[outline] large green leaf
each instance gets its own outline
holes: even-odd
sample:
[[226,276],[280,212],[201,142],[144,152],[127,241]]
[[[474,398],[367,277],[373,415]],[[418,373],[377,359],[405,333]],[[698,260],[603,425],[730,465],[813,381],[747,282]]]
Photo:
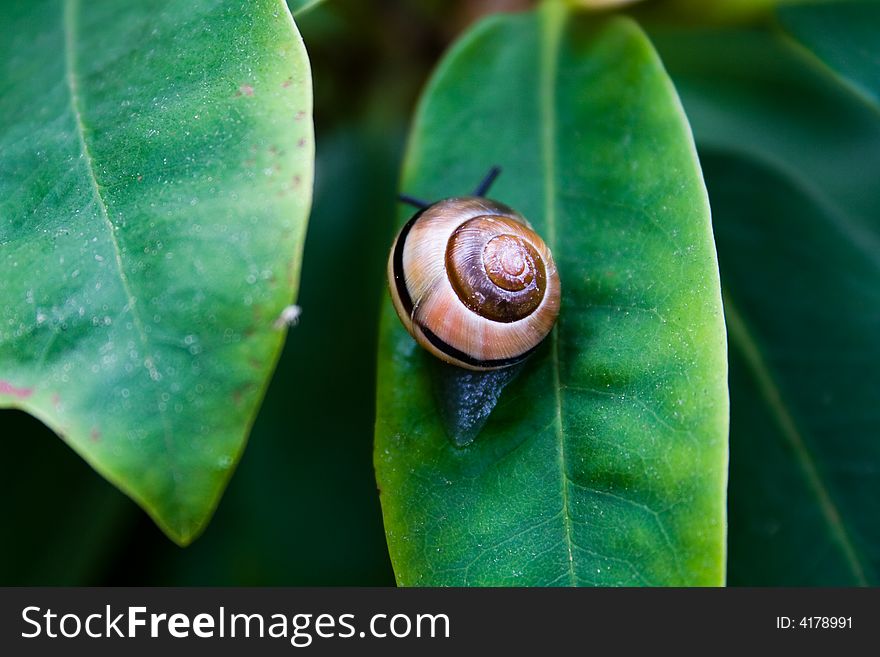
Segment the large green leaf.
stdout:
[[730,576],[733,584],[838,586],[877,583],[880,503],[877,468],[880,463],[880,445],[875,407],[880,390],[874,370],[880,363],[877,335],[880,328],[880,279],[877,256],[841,232],[833,211],[816,203],[810,192],[770,167],[741,156],[710,151],[703,154],[714,207],[731,347],[731,395]]
[[237,461],[285,336],[273,325],[298,286],[300,255],[311,194],[313,151],[310,74],[304,48],[286,6],[279,0],[234,2],[148,0],[134,3],[49,1],[3,4],[0,11],[7,36],[0,44],[2,66],[0,196],[0,405],[23,408],[48,424],[101,473],[141,504],[172,538],[185,545],[204,527]]
[[[4,531],[16,540],[0,541],[0,583],[7,585],[128,585],[172,586],[393,585],[372,463],[372,434],[375,410],[375,346],[379,322],[370,321],[352,333],[350,317],[377,317],[384,287],[385,247],[391,239],[403,123],[384,123],[352,125],[318,134],[315,194],[303,259],[302,282],[297,302],[303,309],[301,321],[292,329],[253,428],[246,451],[206,532],[184,551],[168,541],[135,507],[87,468],[43,426],[20,412],[6,412],[14,431],[27,434],[28,440],[14,443],[6,456],[19,467],[0,478],[0,499],[8,500],[0,512]],[[50,469],[51,485],[28,474],[37,466]],[[339,304],[335,292],[344,287],[350,295],[347,305]],[[376,220],[365,223],[360,208],[373,208]],[[346,194],[339,194],[338,181],[346,180]],[[346,398],[345,413],[338,413],[340,397]],[[279,518],[296,518],[296,522],[279,522]]]
[[681,93],[701,149],[714,213],[731,346],[730,582],[737,585],[839,585],[877,583],[880,570],[880,439],[880,420],[877,416],[880,314],[880,223],[876,214],[880,203],[880,114],[846,82],[778,33],[716,32],[656,34],[657,43]]
[[629,19],[599,20],[567,14],[554,2],[538,13],[493,17],[475,27],[442,63],[425,94],[412,133],[404,174],[404,192],[431,199],[467,192],[491,164],[506,168],[491,194],[523,212],[552,246],[563,287],[562,312],[556,329],[505,393],[482,433],[470,447],[456,448],[447,440],[432,397],[429,360],[400,325],[389,302],[385,304],[380,343],[375,461],[390,552],[398,582],[407,585],[721,584],[724,578],[727,405],[725,337],[716,262],[706,197],[688,126],[673,89],[647,39]]

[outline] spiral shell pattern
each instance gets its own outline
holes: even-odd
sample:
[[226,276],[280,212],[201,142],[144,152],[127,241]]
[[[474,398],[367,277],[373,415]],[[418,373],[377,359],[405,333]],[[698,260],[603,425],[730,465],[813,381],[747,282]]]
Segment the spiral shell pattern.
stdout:
[[526,358],[550,332],[557,318],[560,304],[560,285],[557,270],[549,249],[524,218],[507,206],[484,198],[460,197],[441,201],[417,213],[402,229],[392,248],[388,265],[388,275],[394,306],[404,325],[420,344],[441,359],[459,366],[476,370],[494,369],[514,364]]

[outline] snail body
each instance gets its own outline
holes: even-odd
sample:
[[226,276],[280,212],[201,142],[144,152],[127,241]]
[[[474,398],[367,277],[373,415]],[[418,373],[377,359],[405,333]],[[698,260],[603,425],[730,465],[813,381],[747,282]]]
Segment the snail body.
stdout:
[[509,207],[479,195],[455,197],[422,207],[400,231],[391,250],[388,263],[389,285],[394,306],[404,326],[420,345],[439,358],[454,365],[471,370],[492,370],[511,366],[526,359],[551,331],[558,315],[560,303],[560,281],[550,250],[521,215]]

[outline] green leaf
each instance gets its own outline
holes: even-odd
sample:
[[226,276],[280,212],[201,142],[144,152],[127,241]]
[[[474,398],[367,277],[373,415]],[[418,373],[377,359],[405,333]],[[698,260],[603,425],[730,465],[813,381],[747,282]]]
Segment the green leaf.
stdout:
[[286,6],[279,0],[234,3],[147,1],[133,3],[49,1],[4,4],[0,12],[8,36],[0,45],[2,160],[0,167],[0,295],[0,406],[21,408],[41,419],[107,478],[143,506],[170,537],[185,545],[204,528],[240,455],[285,335],[273,325],[296,291],[313,171],[310,73],[304,48]]
[[880,445],[876,439],[878,424],[871,411],[880,389],[875,376],[859,376],[880,362],[876,338],[880,324],[877,313],[864,311],[878,306],[878,251],[842,233],[833,211],[818,205],[809,192],[777,171],[747,158],[711,152],[705,159],[715,213],[731,348],[732,445],[730,499],[731,582],[744,584],[838,586],[877,583],[878,506],[876,467],[880,460]]
[[549,243],[559,267],[563,291],[561,316],[556,329],[505,392],[484,430],[470,447],[457,449],[447,439],[432,397],[429,358],[404,331],[387,300],[380,335],[375,461],[390,552],[398,583],[409,585],[722,584],[724,577],[727,405],[725,340],[717,269],[706,195],[687,123],[673,89],[647,39],[629,19],[598,20],[566,13],[550,2],[540,13],[495,16],[478,25],[447,55],[427,89],[413,129],[404,172],[403,191],[429,199],[466,193],[493,163],[505,168],[491,195],[521,211]]
[[781,9],[779,13],[779,19],[782,26],[791,36],[837,74],[857,94],[861,96],[878,111],[880,111],[880,22],[880,2],[843,2],[830,5],[808,5]]
[[[207,533],[186,551],[167,545],[160,551],[142,539],[137,542],[152,570],[151,584],[186,586],[386,586],[393,584],[372,465],[372,434],[375,410],[375,359],[379,306],[384,288],[385,252],[392,230],[404,125],[382,123],[368,129],[361,124],[321,133],[317,146],[317,171],[314,203],[306,243],[299,303],[303,309],[302,320],[292,330],[254,427],[248,449]],[[346,304],[339,304],[338,290],[346,289]],[[365,222],[362,210],[367,206],[374,214]],[[352,330],[352,317],[365,319]],[[339,181],[345,181],[346,193],[339,193]],[[339,399],[345,399],[344,412],[339,412]]]
[[714,212],[731,347],[730,583],[750,585],[832,585],[877,584],[880,571],[880,479],[880,420],[874,410],[880,389],[876,372],[880,367],[878,295],[880,288],[880,229],[876,211],[880,204],[880,115],[849,85],[785,38],[761,32],[686,32],[653,35],[682,96],[700,146]]

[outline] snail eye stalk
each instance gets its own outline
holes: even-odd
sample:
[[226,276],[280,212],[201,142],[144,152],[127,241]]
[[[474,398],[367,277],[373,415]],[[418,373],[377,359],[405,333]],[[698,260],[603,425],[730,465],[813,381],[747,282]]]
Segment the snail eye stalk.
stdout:
[[[485,197],[502,170],[500,166],[493,166],[477,186],[472,195],[478,197]],[[399,201],[421,210],[428,208],[432,204],[421,199],[405,194],[401,194],[397,197]]]
[[426,208],[430,206],[431,204],[422,200],[405,194],[402,194],[398,196],[399,201],[412,206],[416,208],[421,210]]
[[493,166],[482,180],[474,191],[473,196],[480,197],[485,197],[491,187],[501,172],[501,168],[498,166]]

